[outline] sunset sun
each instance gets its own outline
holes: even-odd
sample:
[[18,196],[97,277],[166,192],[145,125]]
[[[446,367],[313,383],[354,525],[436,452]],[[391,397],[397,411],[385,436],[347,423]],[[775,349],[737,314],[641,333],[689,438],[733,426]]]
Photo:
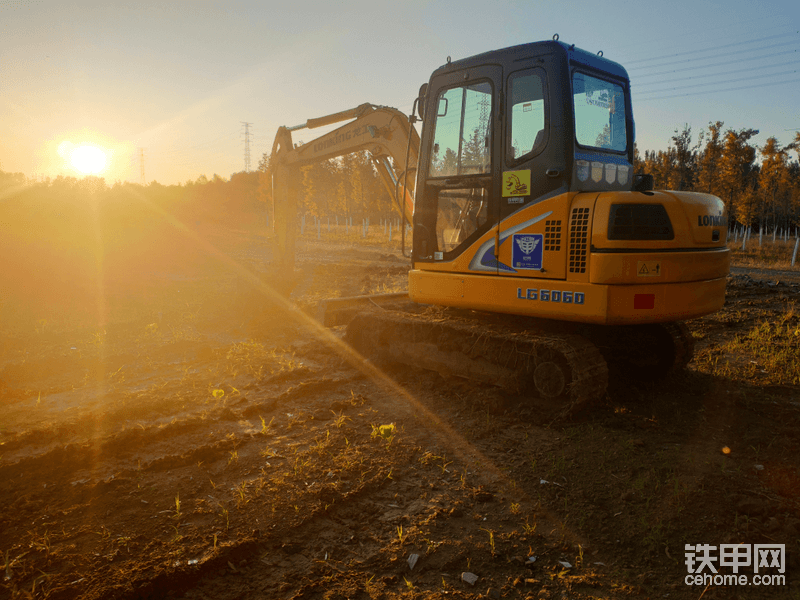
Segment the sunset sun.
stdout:
[[71,155],[71,163],[74,168],[84,174],[97,174],[103,171],[107,165],[107,157],[105,152],[101,149],[93,146],[83,145],[74,149]]
[[97,175],[104,171],[108,166],[109,162],[109,151],[95,145],[89,144],[82,144],[76,145],[66,141],[60,144],[58,151],[60,155],[68,162],[69,166],[84,175]]

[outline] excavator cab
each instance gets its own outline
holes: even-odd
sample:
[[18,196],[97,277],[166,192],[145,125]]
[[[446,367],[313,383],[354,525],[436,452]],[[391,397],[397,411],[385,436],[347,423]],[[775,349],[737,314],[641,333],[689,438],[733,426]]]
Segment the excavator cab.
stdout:
[[[448,63],[434,72],[419,103],[424,119],[414,221],[413,259],[416,264],[453,260],[509,215],[550,197],[572,191],[631,190],[634,130],[628,75],[619,64],[557,41],[527,44]],[[473,266],[482,272],[504,270],[492,252],[484,253]]]
[[723,202],[713,196],[686,192],[652,192],[647,180],[636,181],[633,172],[634,128],[629,79],[622,65],[555,40],[525,44],[447,63],[434,72],[417,101],[423,121],[417,173],[409,295],[415,302],[604,325],[667,323],[709,314],[722,307],[729,263]]

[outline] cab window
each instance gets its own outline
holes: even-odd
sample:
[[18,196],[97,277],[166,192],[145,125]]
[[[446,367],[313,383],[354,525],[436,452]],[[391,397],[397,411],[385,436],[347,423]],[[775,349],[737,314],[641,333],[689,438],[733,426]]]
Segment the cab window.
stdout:
[[448,253],[462,246],[473,234],[484,226],[488,220],[488,190],[486,186],[469,187],[471,188],[441,190],[438,197],[438,206],[436,226],[437,244],[439,250]]
[[573,75],[573,100],[575,115],[575,132],[577,143],[583,146],[620,152],[625,152],[627,148],[627,140],[625,118],[626,109],[623,86],[577,71]]
[[508,91],[509,105],[508,144],[506,154],[510,162],[518,162],[541,149],[545,143],[545,124],[544,83],[539,70],[529,70],[513,74],[509,78]]
[[489,173],[491,168],[491,135],[492,89],[489,82],[479,82],[444,90],[438,95],[435,129],[429,169],[429,177],[448,177],[464,175]]

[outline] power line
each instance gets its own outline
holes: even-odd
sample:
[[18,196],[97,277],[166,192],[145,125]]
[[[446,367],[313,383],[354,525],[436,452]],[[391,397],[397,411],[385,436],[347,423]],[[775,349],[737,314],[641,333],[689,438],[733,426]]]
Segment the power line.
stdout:
[[[667,42],[673,48],[677,40],[689,37],[696,38],[699,36],[709,37],[712,32],[723,30],[725,36],[729,37],[734,28],[739,25],[745,25],[750,31],[756,23],[774,19],[774,15],[770,14],[758,17],[748,14],[746,18],[738,21],[723,23],[715,27],[710,27],[706,24],[695,29],[683,29],[681,34],[671,30],[669,35],[659,38],[648,37],[648,44],[653,45],[663,42]],[[622,43],[608,48],[609,51],[615,51],[621,49],[635,47],[638,52],[641,48],[641,42],[629,35],[627,39],[636,40],[629,43]],[[625,39],[625,37],[621,37],[618,39]],[[607,56],[610,53],[606,51]]]
[[753,40],[738,42],[702,49],[677,53],[670,55],[666,55],[659,57],[655,57],[630,61],[626,61],[626,65],[665,59],[688,55],[695,55],[699,53],[708,52],[733,47],[755,43],[771,39],[781,38],[790,35],[795,35],[799,32],[790,32],[792,33],[787,33],[764,37]]
[[651,82],[647,82],[634,86],[638,89],[642,87],[646,87],[668,83],[686,81],[696,79],[705,79],[738,73],[745,73],[753,71],[762,71],[766,68],[778,68],[797,64],[794,60],[787,62],[776,64],[769,67],[757,66],[744,69],[737,69],[709,74],[698,75]]
[[797,53],[797,50],[792,50],[755,57],[738,59],[705,65],[688,67],[644,75],[638,76],[640,78],[652,77],[669,74],[700,69],[704,69],[719,66],[724,66],[729,64],[754,61],[777,56],[781,56],[787,54],[793,54]]
[[731,83],[735,83],[741,81],[753,80],[797,73],[797,69],[792,70],[762,75],[750,76],[734,79],[706,83],[692,84],[685,86],[680,86],[669,88],[642,91],[641,94],[657,94],[666,92],[670,92],[682,89],[703,87],[719,85],[723,85]]
[[[683,65],[689,63],[693,63],[724,57],[730,57],[735,55],[758,52],[780,47],[796,45],[797,41],[793,41],[785,43],[731,52],[726,52],[704,57],[698,57],[673,61],[652,65],[640,66],[629,70],[633,72],[677,65]],[[701,66],[697,68],[703,68]]]
[[249,122],[241,122],[242,126],[243,124],[245,128],[244,136],[245,134],[245,147],[244,152],[245,172],[250,172],[250,134],[249,127],[253,124]]
[[766,87],[788,83],[800,82],[800,79],[792,79],[775,82],[770,82],[748,86],[743,86],[732,88],[723,89],[681,94],[644,98],[637,99],[637,103],[642,102],[689,96],[704,95],[710,95],[716,93]]

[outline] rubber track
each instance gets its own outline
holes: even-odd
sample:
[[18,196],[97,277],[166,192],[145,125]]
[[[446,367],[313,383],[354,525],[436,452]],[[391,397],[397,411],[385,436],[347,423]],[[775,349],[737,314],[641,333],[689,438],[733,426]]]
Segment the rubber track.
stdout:
[[544,361],[556,362],[566,374],[567,384],[565,392],[556,399],[542,399],[536,403],[554,418],[566,417],[604,396],[608,385],[608,371],[605,360],[594,345],[579,335],[537,331],[520,327],[515,317],[474,313],[467,318],[453,315],[442,309],[433,308],[421,313],[375,309],[362,312],[353,319],[348,327],[346,338],[361,353],[384,361],[401,363],[498,386],[512,393],[533,396],[537,395],[532,372]]
[[683,370],[693,357],[694,349],[694,340],[690,330],[683,321],[670,323],[612,327],[596,326],[585,326],[581,331],[584,336],[596,345],[605,358],[615,380],[617,376],[638,381],[658,381]]

